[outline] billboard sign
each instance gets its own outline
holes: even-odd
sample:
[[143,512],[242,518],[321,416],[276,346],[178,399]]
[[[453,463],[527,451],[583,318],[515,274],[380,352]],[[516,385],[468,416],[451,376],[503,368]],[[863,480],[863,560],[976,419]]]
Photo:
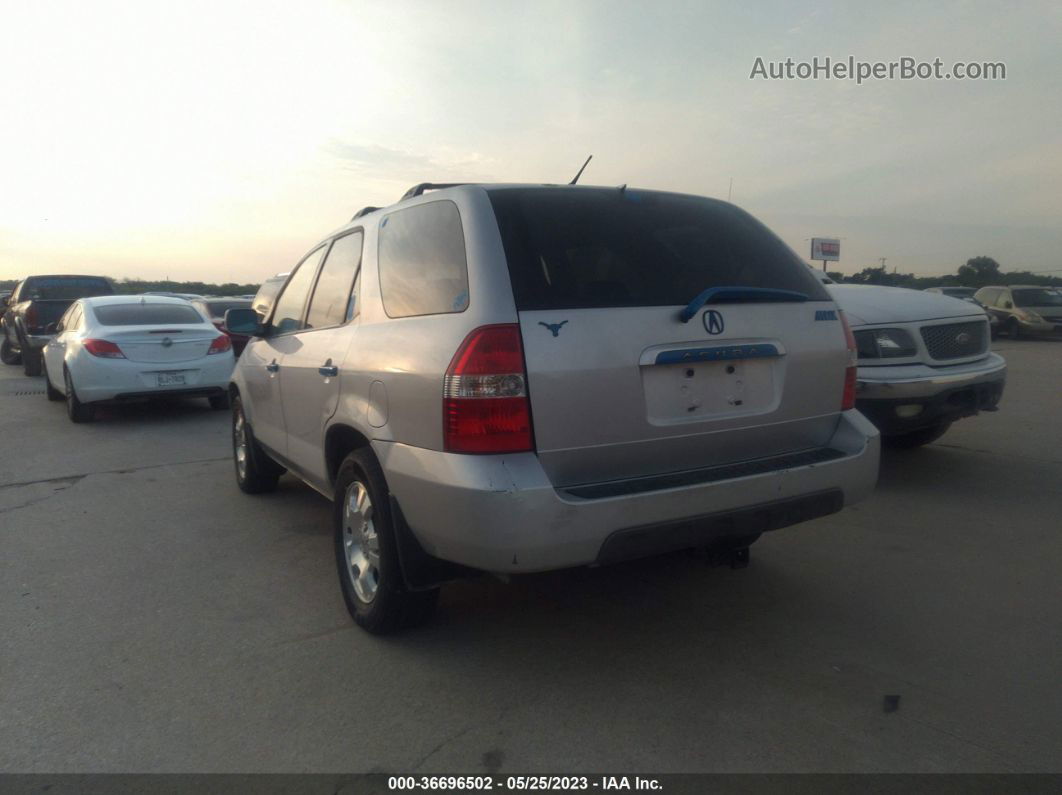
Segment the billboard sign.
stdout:
[[810,259],[814,261],[839,261],[840,257],[840,240],[833,238],[820,238],[816,237],[811,239],[811,255]]

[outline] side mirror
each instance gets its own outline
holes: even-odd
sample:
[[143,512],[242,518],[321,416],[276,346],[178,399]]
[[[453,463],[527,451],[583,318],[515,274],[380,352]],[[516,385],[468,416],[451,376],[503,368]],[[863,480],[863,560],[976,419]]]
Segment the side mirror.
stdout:
[[258,314],[252,309],[247,308],[227,309],[224,318],[223,328],[224,332],[257,337],[264,336],[264,328],[260,322]]
[[58,328],[58,322],[52,322],[48,324],[44,328],[45,333],[49,334],[53,334],[57,332]]
[[1008,301],[1007,300],[1004,304],[1004,308],[1008,309],[1012,309],[1014,307],[1013,306],[1012,302]]

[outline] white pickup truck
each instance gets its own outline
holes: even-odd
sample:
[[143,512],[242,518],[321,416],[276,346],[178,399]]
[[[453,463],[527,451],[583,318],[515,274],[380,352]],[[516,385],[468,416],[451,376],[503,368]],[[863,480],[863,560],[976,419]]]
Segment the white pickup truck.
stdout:
[[990,350],[990,321],[982,308],[967,301],[918,290],[880,286],[836,284],[820,271],[815,271],[845,314],[858,344],[857,407],[880,430],[884,443],[894,447],[912,448],[927,444],[941,437],[955,421],[985,411],[995,411],[1003,393],[1006,377],[1006,361]]

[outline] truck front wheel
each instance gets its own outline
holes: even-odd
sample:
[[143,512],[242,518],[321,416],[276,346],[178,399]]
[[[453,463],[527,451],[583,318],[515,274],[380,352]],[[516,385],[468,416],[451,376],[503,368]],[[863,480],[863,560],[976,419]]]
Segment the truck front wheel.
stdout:
[[14,350],[5,334],[3,339],[0,343],[0,361],[8,365],[19,365],[22,361],[21,354]]

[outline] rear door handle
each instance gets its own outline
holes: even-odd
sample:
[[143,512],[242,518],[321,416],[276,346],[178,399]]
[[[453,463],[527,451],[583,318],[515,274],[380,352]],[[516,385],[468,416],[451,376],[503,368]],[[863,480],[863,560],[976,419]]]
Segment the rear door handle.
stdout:
[[265,369],[270,372],[274,373],[278,372],[279,368],[279,364],[274,360],[269,364],[265,365]]
[[328,359],[324,365],[318,368],[319,374],[326,377],[333,377],[338,375],[338,367],[331,364],[332,359]]

